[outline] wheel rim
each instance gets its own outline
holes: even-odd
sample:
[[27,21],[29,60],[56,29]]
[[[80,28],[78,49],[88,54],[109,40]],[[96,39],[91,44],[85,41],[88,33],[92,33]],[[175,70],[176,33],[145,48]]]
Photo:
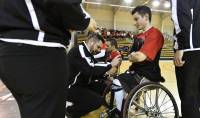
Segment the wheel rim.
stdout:
[[158,86],[152,85],[147,85],[145,86],[140,88],[134,95],[130,101],[128,108],[127,114],[128,118],[175,118],[176,116],[176,112],[174,107],[174,103],[172,101],[170,96],[166,90],[164,90]]

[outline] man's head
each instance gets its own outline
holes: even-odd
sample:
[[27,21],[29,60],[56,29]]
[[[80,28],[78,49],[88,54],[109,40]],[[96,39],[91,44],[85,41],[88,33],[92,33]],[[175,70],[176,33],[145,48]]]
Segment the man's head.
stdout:
[[100,52],[101,51],[101,47],[104,42],[105,42],[101,35],[100,35],[97,33],[89,33],[88,38],[87,45],[89,49],[92,54],[96,54]]
[[133,20],[136,22],[135,25],[139,30],[144,30],[149,23],[150,25],[152,15],[151,10],[149,7],[145,6],[137,6],[137,7],[133,9],[131,14],[133,15]]
[[117,43],[116,39],[112,38],[106,40],[107,50],[109,52],[111,52],[117,48]]

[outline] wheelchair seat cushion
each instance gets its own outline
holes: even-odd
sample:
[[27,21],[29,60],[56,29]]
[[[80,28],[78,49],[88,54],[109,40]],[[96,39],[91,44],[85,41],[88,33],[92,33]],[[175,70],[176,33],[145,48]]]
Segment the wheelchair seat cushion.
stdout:
[[121,75],[117,76],[117,80],[118,78],[121,84],[122,84],[122,88],[128,93],[135,87],[139,84],[143,77],[139,75],[136,73],[130,73],[124,72],[126,73],[120,74]]

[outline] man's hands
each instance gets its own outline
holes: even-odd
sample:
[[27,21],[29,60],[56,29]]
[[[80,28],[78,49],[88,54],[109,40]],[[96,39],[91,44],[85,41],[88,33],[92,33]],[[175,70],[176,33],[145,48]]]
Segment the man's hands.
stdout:
[[174,55],[174,65],[178,67],[182,67],[184,65],[185,61],[182,60],[184,52],[182,51],[184,50],[177,50]]
[[121,65],[122,59],[120,55],[119,55],[115,57],[111,62],[112,67],[117,67]]
[[132,52],[132,53],[128,55],[128,59],[131,63],[133,60],[133,56],[135,53],[136,52]]
[[90,20],[89,26],[88,24],[87,30],[90,32],[95,32],[97,28],[97,26],[96,22],[92,17]]
[[137,62],[141,62],[147,59],[147,56],[143,53],[139,51],[135,52],[132,52],[132,53],[128,55],[128,60],[133,63]]

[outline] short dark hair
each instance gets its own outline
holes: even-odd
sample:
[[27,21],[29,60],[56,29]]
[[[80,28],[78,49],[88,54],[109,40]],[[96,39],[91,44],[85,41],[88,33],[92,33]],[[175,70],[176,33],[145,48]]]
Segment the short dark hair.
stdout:
[[115,46],[116,49],[118,46],[117,42],[115,38],[110,38],[106,40],[109,41],[111,45],[111,46]]
[[103,42],[101,43],[105,43],[105,41],[102,36],[98,33],[97,33],[92,32],[88,33],[88,39],[91,40],[89,39],[93,39]]
[[141,15],[144,16],[146,14],[150,15],[149,16],[149,20],[151,23],[152,12],[151,14],[151,9],[149,7],[142,5],[144,6],[138,6],[132,10],[131,14],[133,15],[134,14],[137,12]]

